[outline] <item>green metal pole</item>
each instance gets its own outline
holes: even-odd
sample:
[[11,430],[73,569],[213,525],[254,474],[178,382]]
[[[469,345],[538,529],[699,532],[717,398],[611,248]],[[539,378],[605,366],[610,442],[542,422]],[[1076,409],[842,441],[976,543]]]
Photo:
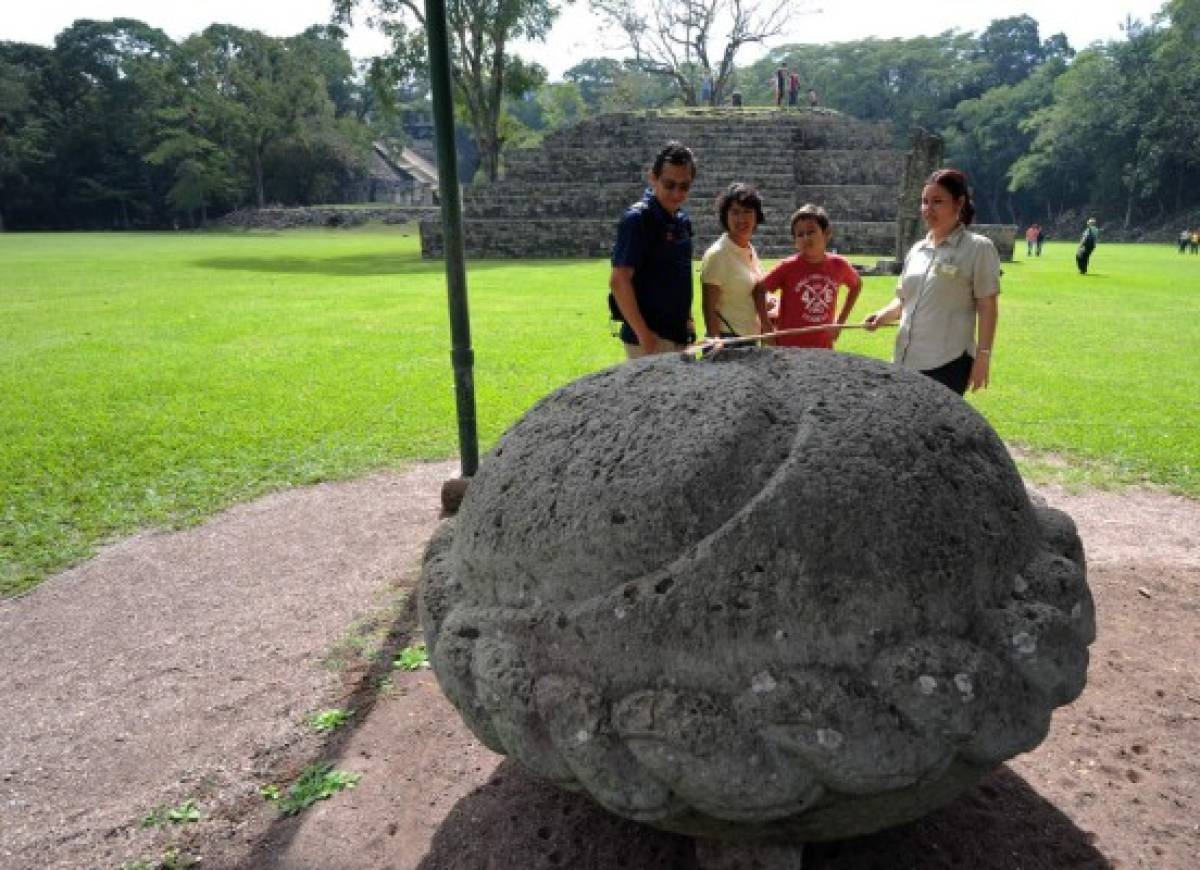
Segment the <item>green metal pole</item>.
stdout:
[[452,347],[451,355],[454,374],[461,467],[463,478],[473,477],[478,468],[479,458],[473,375],[473,352],[471,345],[461,206],[456,150],[449,53],[444,0],[425,0],[425,20],[428,43],[442,220]]

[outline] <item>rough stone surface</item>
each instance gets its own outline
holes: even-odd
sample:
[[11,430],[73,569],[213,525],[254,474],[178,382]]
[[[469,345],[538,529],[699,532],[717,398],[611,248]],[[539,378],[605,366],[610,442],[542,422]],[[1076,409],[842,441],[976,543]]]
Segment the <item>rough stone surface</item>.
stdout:
[[943,164],[944,142],[942,138],[919,128],[912,136],[910,149],[906,157],[904,169],[899,186],[900,191],[896,224],[896,236],[895,247],[897,260],[902,261],[914,243],[927,233],[920,216],[922,191],[926,180],[932,172]]
[[919,817],[950,799],[1004,760],[1041,743],[1054,708],[1072,701],[1083,688],[1095,622],[1081,545],[1069,516],[1031,502],[1005,448],[986,422],[960,398],[924,377],[877,361],[827,351],[729,350],[703,362],[665,355],[586,376],[543,400],[507,433],[474,477],[458,517],[443,524],[428,546],[423,574],[423,624],[438,682],[483,743],[565,788],[582,789],[613,812],[669,830],[729,839],[815,840],[848,837]]

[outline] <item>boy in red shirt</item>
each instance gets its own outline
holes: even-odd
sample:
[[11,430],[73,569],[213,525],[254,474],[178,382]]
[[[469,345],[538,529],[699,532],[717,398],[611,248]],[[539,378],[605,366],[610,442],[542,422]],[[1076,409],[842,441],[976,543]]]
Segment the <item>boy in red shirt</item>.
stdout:
[[[803,327],[846,323],[861,291],[861,277],[845,258],[825,252],[832,235],[830,221],[824,208],[807,203],[792,215],[790,224],[793,237],[798,253],[779,262],[759,284],[755,292],[781,290],[778,319],[775,325],[779,331]],[[805,334],[779,337],[773,340],[779,346],[832,349],[840,331],[837,327]],[[836,312],[838,288],[843,285],[849,289],[840,312]]]

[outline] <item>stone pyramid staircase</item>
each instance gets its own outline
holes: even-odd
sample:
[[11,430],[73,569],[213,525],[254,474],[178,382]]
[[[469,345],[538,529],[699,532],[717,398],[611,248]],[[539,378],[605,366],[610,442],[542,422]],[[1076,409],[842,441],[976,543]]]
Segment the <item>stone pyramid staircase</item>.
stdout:
[[[828,109],[746,109],[718,108],[611,114],[592,118],[548,135],[539,147],[508,154],[505,174],[497,183],[464,191],[463,210],[466,254],[471,258],[547,258],[606,257],[610,254],[616,223],[624,208],[641,197],[649,164],[664,142],[675,138],[695,151],[699,170],[687,207],[695,228],[697,258],[720,234],[715,199],[733,180],[754,184],[763,196],[767,222],[758,230],[754,242],[762,257],[782,257],[794,251],[787,224],[790,213],[808,201],[824,206],[834,222],[834,248],[844,253],[895,256],[897,206],[906,153],[894,147],[891,125],[858,121]],[[422,252],[427,257],[443,255],[441,224],[431,219],[421,223]]]

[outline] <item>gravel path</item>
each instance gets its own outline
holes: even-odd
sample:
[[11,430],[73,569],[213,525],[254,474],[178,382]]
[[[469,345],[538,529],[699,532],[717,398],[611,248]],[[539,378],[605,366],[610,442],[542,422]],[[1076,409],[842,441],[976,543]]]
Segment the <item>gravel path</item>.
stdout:
[[[457,467],[444,463],[349,482],[289,490],[232,509],[191,530],[133,536],[16,600],[0,601],[0,865],[6,869],[155,867],[171,856],[202,856],[202,867],[467,870],[695,867],[689,843],[608,817],[581,798],[546,788],[477,744],[426,673],[393,673],[382,691],[369,653],[379,644],[403,645],[414,630],[413,584],[419,555],[437,520],[439,486]],[[917,823],[852,843],[810,847],[805,867],[1192,867],[1200,866],[1200,681],[1194,647],[1200,634],[1200,503],[1151,491],[1070,493],[1047,487],[1044,497],[1076,518],[1085,544],[1100,623],[1088,688],[1078,702],[1057,714],[1050,738],[947,809]],[[287,782],[315,758],[364,775],[358,787],[286,820],[258,795],[260,785]],[[352,728],[321,738],[303,724],[306,713],[335,704],[357,709]],[[151,810],[194,799],[203,816],[196,824],[143,829],[139,823]]]

